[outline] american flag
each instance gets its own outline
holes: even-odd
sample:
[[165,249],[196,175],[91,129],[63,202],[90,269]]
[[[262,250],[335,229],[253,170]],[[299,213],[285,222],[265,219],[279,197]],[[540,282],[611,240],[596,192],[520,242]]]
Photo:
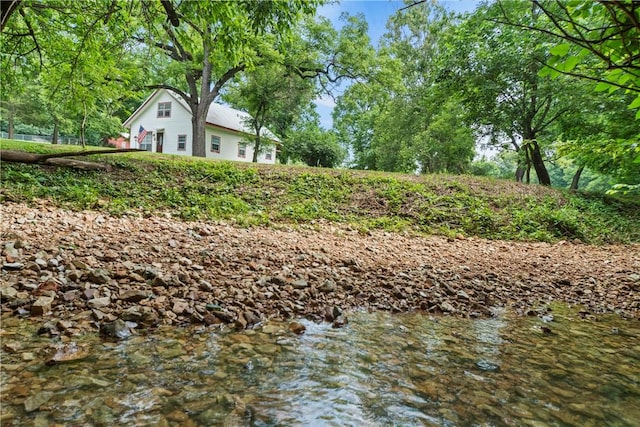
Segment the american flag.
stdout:
[[144,129],[145,128],[141,125],[139,129],[139,133],[137,138],[138,144],[142,144],[143,141],[148,131]]

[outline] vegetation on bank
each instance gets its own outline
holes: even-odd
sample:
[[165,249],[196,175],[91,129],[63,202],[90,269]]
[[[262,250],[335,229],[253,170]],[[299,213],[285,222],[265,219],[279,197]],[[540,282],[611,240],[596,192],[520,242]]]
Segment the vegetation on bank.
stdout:
[[[505,180],[459,175],[429,175],[415,176],[407,174],[224,162],[188,157],[141,153],[92,156],[93,159],[113,166],[111,172],[87,171],[3,162],[1,169],[2,188],[0,200],[31,203],[43,198],[55,205],[75,210],[93,209],[116,215],[149,215],[165,212],[184,220],[226,220],[243,226],[289,224],[312,224],[318,221],[328,221],[352,226],[364,233],[374,229],[432,234],[475,236],[493,239],[547,241],[575,239],[594,244],[640,242],[640,202],[619,200],[607,196],[563,191],[537,185],[526,185]],[[79,150],[79,147],[31,143],[3,140],[0,148],[44,153],[59,150]]]

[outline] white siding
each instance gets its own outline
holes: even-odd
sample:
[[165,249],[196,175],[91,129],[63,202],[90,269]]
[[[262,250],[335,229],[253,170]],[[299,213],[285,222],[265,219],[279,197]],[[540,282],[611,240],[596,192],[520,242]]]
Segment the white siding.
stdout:
[[[212,126],[207,126],[206,133],[207,153],[207,157],[216,159],[242,161],[251,162],[253,158],[253,149],[252,144],[246,143],[246,154],[244,158],[238,157],[238,153],[239,145],[243,143],[243,138],[240,134]],[[211,151],[211,137],[215,135],[220,138],[220,153],[215,153]],[[257,162],[275,164],[275,147],[271,147],[272,156],[272,160],[267,160],[265,154],[259,155]]]
[[[157,152],[157,132],[163,132],[163,147],[162,152],[167,154],[192,155],[192,134],[191,113],[185,105],[165,90],[158,90],[147,100],[146,104],[129,119],[125,124],[131,126],[131,148],[139,148],[137,137],[140,125],[153,135],[151,152]],[[246,145],[246,156],[242,158],[238,157],[238,147],[243,138],[240,133],[223,128],[207,125],[206,130],[206,157],[215,159],[252,162],[253,150],[251,144]],[[157,117],[158,103],[171,102],[171,117]],[[211,152],[211,135],[220,136],[220,153]],[[268,161],[265,154],[261,154],[257,161],[261,163],[275,163],[275,147],[270,147],[272,157]],[[186,145],[185,150],[178,150],[178,135],[186,135]]]

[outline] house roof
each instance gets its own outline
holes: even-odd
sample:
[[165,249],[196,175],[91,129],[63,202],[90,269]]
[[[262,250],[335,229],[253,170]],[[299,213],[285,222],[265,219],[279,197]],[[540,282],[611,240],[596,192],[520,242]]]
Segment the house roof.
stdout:
[[[254,134],[247,120],[251,118],[251,115],[245,112],[215,102],[210,105],[206,120],[207,125],[240,133]],[[179,95],[172,91],[165,89],[156,89],[134,112],[123,124],[126,127],[130,127],[132,122],[138,114],[142,112],[161,91],[165,91],[177,101],[190,115],[191,111],[186,101]],[[267,128],[263,128],[261,132],[263,136],[275,141],[281,140]]]

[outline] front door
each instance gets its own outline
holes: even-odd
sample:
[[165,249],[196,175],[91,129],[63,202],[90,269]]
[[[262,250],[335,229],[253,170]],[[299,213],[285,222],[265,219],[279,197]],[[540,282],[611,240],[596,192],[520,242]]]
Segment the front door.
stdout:
[[163,134],[162,132],[158,132],[156,136],[156,152],[158,153],[162,153],[163,151]]

